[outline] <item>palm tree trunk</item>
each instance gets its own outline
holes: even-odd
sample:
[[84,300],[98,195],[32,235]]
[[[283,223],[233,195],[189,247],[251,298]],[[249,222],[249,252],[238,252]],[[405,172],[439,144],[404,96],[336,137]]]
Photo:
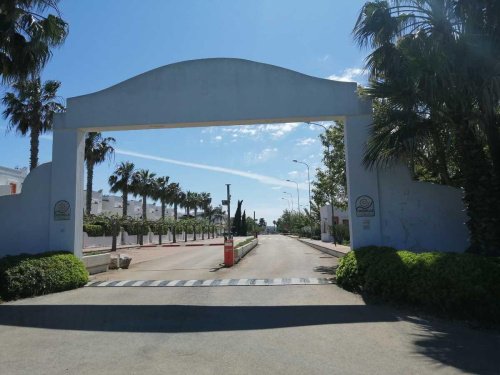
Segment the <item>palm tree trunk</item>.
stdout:
[[92,195],[93,173],[93,162],[89,160],[86,161],[87,170],[87,174],[86,195],[86,214],[89,215],[91,214],[92,200]]
[[500,232],[498,231],[500,206],[497,198],[499,193],[498,188],[491,173],[491,169],[486,156],[484,150],[477,140],[476,136],[467,121],[462,121],[458,124],[457,141],[457,145],[460,165],[464,180],[463,182],[464,194],[463,199],[467,214],[469,218],[467,224],[470,234],[470,252],[486,255],[495,256],[500,255]]
[[39,138],[40,132],[38,128],[31,128],[30,137],[30,171],[37,167],[38,163],[39,143]]
[[[172,237],[173,243],[176,243],[176,226],[175,224],[172,228]],[[178,203],[174,202],[174,221],[177,222],[177,204]]]
[[159,233],[159,243],[161,246],[162,242],[162,234],[165,217],[165,207],[166,205],[164,200],[161,200],[161,214],[162,222],[161,227]]
[[193,236],[193,240],[196,241],[196,225],[193,224],[193,234],[194,234]]
[[127,217],[128,203],[128,189],[124,188],[123,190],[122,199],[122,214],[123,218],[125,218]]
[[147,208],[146,197],[147,199],[146,195],[143,195],[142,209],[143,213],[143,220],[146,221],[147,219]]

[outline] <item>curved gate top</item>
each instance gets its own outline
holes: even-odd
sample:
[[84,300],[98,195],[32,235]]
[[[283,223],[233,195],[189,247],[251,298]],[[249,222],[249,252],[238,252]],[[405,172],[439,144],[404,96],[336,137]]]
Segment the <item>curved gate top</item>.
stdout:
[[234,58],[212,58],[175,63],[149,71],[97,92],[67,99],[67,112],[56,121],[55,128],[114,130],[155,128],[267,123],[280,123],[296,121],[331,120],[338,117],[371,113],[370,104],[359,99],[354,82],[338,82],[306,75],[272,65]]

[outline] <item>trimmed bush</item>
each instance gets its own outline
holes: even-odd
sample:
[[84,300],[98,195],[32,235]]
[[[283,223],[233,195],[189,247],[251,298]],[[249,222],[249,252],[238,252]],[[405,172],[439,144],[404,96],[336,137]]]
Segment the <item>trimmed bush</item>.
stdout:
[[94,237],[103,236],[105,232],[105,228],[104,227],[100,225],[88,224],[84,224],[83,227],[83,231],[86,232],[89,237]]
[[7,256],[0,259],[0,299],[7,300],[28,297],[63,291],[73,289],[84,286],[88,281],[88,273],[82,261],[70,253],[64,252],[49,252],[45,253],[32,255],[28,254],[24,254],[16,256]]
[[337,272],[337,284],[346,289],[362,293],[370,297],[393,303],[420,307],[427,311],[448,317],[478,321],[496,324],[500,324],[500,263],[498,259],[469,254],[445,253],[415,253],[407,251],[397,251],[391,248],[365,247],[349,253],[340,260]]
[[246,245],[253,241],[256,238],[252,237],[250,238],[248,238],[243,241],[239,243],[234,247],[235,249]]

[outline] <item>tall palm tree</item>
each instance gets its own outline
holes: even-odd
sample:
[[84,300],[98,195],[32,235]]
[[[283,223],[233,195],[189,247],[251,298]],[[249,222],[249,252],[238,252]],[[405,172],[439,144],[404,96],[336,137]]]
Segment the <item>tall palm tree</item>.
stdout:
[[[191,209],[192,209],[196,207],[197,203],[197,193],[190,191],[186,191],[186,196],[184,202],[184,207],[186,210],[186,216],[189,217]],[[195,213],[196,213],[196,209],[195,209]]]
[[9,118],[10,128],[13,128],[22,135],[30,134],[30,170],[34,169],[38,164],[39,140],[40,135],[52,129],[53,118],[53,114],[64,111],[64,107],[58,99],[57,92],[60,86],[60,81],[49,80],[42,84],[40,78],[36,77],[31,80],[17,82],[12,86],[15,91],[6,93],[2,101],[5,108],[3,115],[5,119]]
[[199,207],[203,210],[205,218],[208,214],[210,205],[212,201],[212,199],[210,193],[204,192],[203,192],[199,194],[200,199],[200,203]]
[[155,190],[153,194],[154,199],[160,200],[161,206],[161,217],[164,221],[165,217],[165,213],[166,205],[170,202],[171,196],[170,184],[168,184],[169,176],[165,176],[156,178]]
[[155,174],[146,169],[142,169],[137,171],[133,174],[132,181],[132,193],[134,197],[138,196],[142,196],[142,218],[144,221],[147,220],[147,198],[149,197],[153,198],[156,186]]
[[57,6],[58,0],[10,0],[0,2],[0,76],[4,82],[9,82],[27,79],[30,74],[37,74],[52,55],[50,49],[63,43],[68,32],[68,24],[61,19]]
[[84,157],[87,171],[86,198],[86,214],[90,216],[92,201],[92,191],[94,167],[108,159],[114,155],[114,149],[112,145],[115,141],[115,139],[111,137],[104,138],[100,132],[88,132],[85,141]]
[[133,163],[129,162],[121,162],[116,168],[112,175],[109,178],[108,182],[110,186],[110,191],[113,193],[122,192],[122,214],[123,218],[127,218],[128,200],[128,195],[131,189],[132,179],[135,167]]
[[[170,183],[168,189],[170,192],[170,201],[173,205],[174,209],[174,218],[175,224],[177,224],[178,216],[178,205],[182,203],[184,199],[185,195],[180,187],[181,186],[177,183]],[[173,243],[176,243],[176,225],[174,225],[172,229],[174,229],[172,231]]]
[[[449,163],[450,156],[456,160],[461,180],[459,184],[464,190],[464,202],[469,219],[468,224],[472,251],[491,255],[500,254],[500,234],[498,229],[500,206],[500,65],[497,60],[500,53],[500,40],[498,29],[500,14],[500,2],[489,0],[451,0],[447,1],[425,0],[368,1],[363,8],[354,29],[354,35],[360,46],[368,46],[373,50],[367,58],[367,68],[370,73],[370,82],[365,94],[383,103],[385,123],[376,124],[365,155],[394,156],[407,155],[413,162],[415,152],[433,150],[440,176],[447,178],[444,166]],[[452,154],[443,153],[443,135],[453,142]],[[424,161],[429,154],[420,156]]]

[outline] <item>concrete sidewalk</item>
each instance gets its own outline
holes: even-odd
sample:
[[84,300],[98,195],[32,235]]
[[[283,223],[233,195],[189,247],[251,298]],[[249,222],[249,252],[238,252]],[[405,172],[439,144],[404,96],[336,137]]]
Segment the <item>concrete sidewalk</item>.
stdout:
[[[219,238],[184,242],[176,242],[180,246],[172,247],[170,243],[159,245],[130,246],[121,248],[117,248],[117,252],[111,252],[112,256],[116,256],[118,254],[125,254],[132,258],[132,265],[157,259],[163,258],[170,255],[172,252],[168,250],[183,248],[189,249],[192,246],[200,247],[207,246],[219,246],[221,257],[223,256],[222,248],[224,240],[223,236]],[[251,237],[249,236],[245,237],[234,237],[234,244],[236,245]],[[102,252],[110,252],[110,248],[102,250]]]
[[[182,239],[178,238],[176,244],[171,241],[163,241],[161,245],[154,243],[150,243],[142,245],[136,244],[127,245],[123,245],[117,246],[117,251],[132,249],[151,248],[155,247],[182,246],[201,246],[208,245],[223,244],[225,238],[221,236],[216,238],[204,239],[205,240],[197,239],[196,241],[190,240],[186,242]],[[107,247],[90,247],[82,249],[84,255],[97,252],[102,253],[111,251],[111,249],[108,245]],[[235,243],[237,239],[235,236]]]
[[345,256],[352,249],[348,246],[340,245],[339,244],[335,245],[330,242],[325,242],[318,240],[313,240],[306,238],[296,238],[301,242],[306,244],[316,249],[334,256],[339,258]]

